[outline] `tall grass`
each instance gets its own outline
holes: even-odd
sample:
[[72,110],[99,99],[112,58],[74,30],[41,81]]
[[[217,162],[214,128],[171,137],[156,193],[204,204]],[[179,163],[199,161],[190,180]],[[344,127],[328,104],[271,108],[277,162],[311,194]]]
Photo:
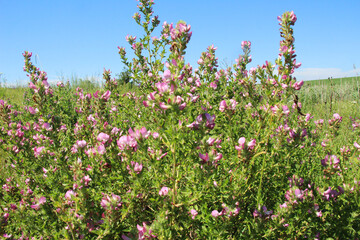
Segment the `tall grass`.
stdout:
[[[86,92],[90,92],[92,93],[101,88],[102,88],[103,83],[96,77],[92,76],[90,77],[80,78],[75,75],[74,75],[69,79],[71,80],[68,80],[72,88],[76,89],[78,87],[83,89],[85,93]],[[63,82],[65,82],[64,80]]]
[[305,82],[298,95],[303,107],[302,109],[304,113],[311,113],[314,117],[314,119],[323,119],[326,121],[332,117],[334,113],[337,113],[343,117],[343,122],[339,130],[339,134],[337,137],[337,145],[340,147],[346,144],[351,143],[352,139],[349,139],[349,132],[352,131],[352,123],[351,119],[360,118],[360,77],[351,77],[347,78],[328,79],[309,81]]
[[304,83],[304,85],[298,95],[303,105],[304,112],[311,112],[315,117],[324,118],[328,118],[334,114],[335,112],[345,116],[353,115],[355,117],[360,117],[360,110],[358,106],[360,103],[360,77],[351,77],[349,78],[343,78],[331,79],[308,81]]

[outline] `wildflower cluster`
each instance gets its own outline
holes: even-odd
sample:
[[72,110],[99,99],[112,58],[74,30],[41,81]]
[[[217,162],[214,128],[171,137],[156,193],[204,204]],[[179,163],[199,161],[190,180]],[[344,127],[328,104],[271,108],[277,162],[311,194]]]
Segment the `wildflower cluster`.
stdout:
[[344,124],[340,115],[334,114],[331,119],[314,119],[310,113],[304,114],[296,92],[305,84],[291,76],[300,65],[296,60],[293,32],[293,27],[297,19],[293,12],[287,12],[278,18],[282,40],[275,64],[268,62],[248,70],[247,65],[252,61],[250,40],[241,42],[242,52],[229,69],[219,69],[215,46],[209,46],[201,55],[196,69],[186,62],[184,56],[192,34],[190,25],[182,21],[175,24],[163,22],[160,36],[153,36],[160,23],[159,17],[153,15],[154,2],[150,0],[139,0],[138,9],[133,18],[145,30],[144,38],[127,35],[126,39],[134,56],[133,60],[128,59],[125,47],[118,47],[121,59],[131,73],[131,81],[138,84],[133,91],[123,93],[121,84],[112,79],[110,70],[104,70],[104,87],[92,93],[59,81],[54,87],[48,84],[46,74],[31,63],[31,53],[24,52],[25,69],[30,80],[23,107],[14,107],[8,101],[0,100],[0,146],[4,152],[1,171],[0,233],[3,238],[16,239],[184,239],[227,238],[242,239],[359,238],[359,166],[358,121],[353,119],[354,136],[349,136],[350,142],[338,149],[336,142],[337,131]]

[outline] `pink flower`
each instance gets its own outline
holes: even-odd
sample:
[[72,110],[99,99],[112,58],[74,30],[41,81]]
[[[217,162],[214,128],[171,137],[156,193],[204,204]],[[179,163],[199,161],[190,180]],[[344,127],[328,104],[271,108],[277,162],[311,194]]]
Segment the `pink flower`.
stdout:
[[210,114],[206,113],[205,112],[206,121],[207,119],[205,126],[210,129],[213,129],[215,125],[215,121],[214,123],[216,116],[214,115],[211,116]]
[[101,202],[100,203],[100,204],[105,210],[109,208],[110,206],[110,200],[109,196],[106,195],[106,197],[102,198]]
[[92,179],[88,176],[90,175],[87,175],[83,177],[84,182],[85,186],[88,186],[89,183]]
[[40,197],[39,200],[39,204],[44,204],[46,202],[46,198],[44,197]]
[[284,114],[287,115],[288,115],[290,111],[289,110],[288,106],[287,105],[283,105],[282,107],[283,111]]
[[121,136],[120,138],[117,142],[117,144],[120,150],[123,150],[128,148],[126,147],[131,147],[135,149],[137,148],[137,142],[135,138],[131,136],[125,135],[126,136]]
[[143,101],[144,108],[145,107],[149,107],[150,106],[149,103],[151,102],[147,101]]
[[162,82],[158,82],[154,85],[157,87],[159,93],[161,94],[167,92],[169,89],[168,83]]
[[31,82],[29,84],[29,88],[36,90],[37,90],[37,88],[35,84]]
[[304,81],[299,81],[301,82],[296,82],[293,84],[293,88],[296,90],[300,90],[304,83]]
[[45,148],[44,146],[40,146],[42,147],[37,147],[39,148],[35,147],[33,148],[35,157],[38,157],[42,152]]
[[214,159],[216,161],[218,161],[222,159],[223,155],[220,153],[218,153]]
[[97,148],[98,153],[101,155],[105,154],[106,150],[104,145],[102,144],[100,144]]
[[164,188],[163,186],[159,192],[159,195],[162,196],[166,196],[168,193],[169,192],[169,188],[165,186]]
[[153,132],[152,135],[154,139],[158,138],[159,137],[159,133],[155,132]]
[[159,105],[160,108],[166,110],[170,108],[172,106],[167,105],[163,102],[160,102]]
[[218,218],[216,217],[221,216],[221,212],[220,214],[217,210],[213,210],[211,214],[214,218]]
[[78,140],[76,144],[78,146],[76,147],[83,148],[87,145],[87,142],[84,140]]
[[217,89],[217,85],[216,82],[211,82],[210,85],[211,88],[216,89]]
[[35,109],[32,107],[28,107],[28,111],[32,114],[36,114],[38,111],[38,110],[36,107]]
[[47,89],[50,87],[50,86],[48,82],[46,81],[48,80],[43,80],[42,83],[46,90]]
[[142,171],[143,165],[136,162],[134,168],[134,172],[138,174]]
[[236,150],[240,151],[244,149],[245,147],[245,141],[246,141],[245,137],[242,137],[238,140],[239,146],[235,146]]
[[317,211],[316,214],[317,217],[322,217],[322,212],[321,211]]
[[204,155],[200,153],[199,154],[200,159],[202,159],[204,163],[208,162],[209,160],[209,156],[207,152],[205,155]]
[[165,70],[163,76],[167,81],[169,78],[171,78],[171,74],[170,70]]
[[61,81],[57,82],[56,86],[57,85],[59,87],[64,87],[64,85]]
[[184,110],[187,105],[186,102],[183,103],[179,105],[179,110]]
[[235,110],[238,103],[238,101],[237,103],[234,99],[230,99],[230,108],[231,110]]
[[354,142],[354,146],[358,149],[360,149],[360,145],[356,142]]
[[97,139],[99,142],[106,143],[109,139],[109,135],[101,132],[102,133],[99,133],[98,137],[97,135]]
[[336,120],[342,120],[342,118],[338,113],[334,113],[336,114],[333,114],[333,118]]
[[50,124],[45,122],[42,127],[48,131],[51,131],[52,129],[52,128]]
[[195,218],[198,214],[198,213],[195,209],[191,209],[190,212],[191,216],[192,214],[192,219],[196,219]]
[[65,197],[67,200],[71,200],[72,196],[76,196],[75,192],[72,190],[68,190],[65,195]]
[[220,110],[222,112],[224,112],[226,110],[227,106],[225,99],[224,101],[223,99],[220,103],[219,111]]
[[215,138],[211,138],[211,137],[206,141],[210,147],[211,146],[212,146],[216,140]]
[[44,197],[40,197],[37,203],[38,204],[34,204],[29,207],[34,208],[32,209],[36,210],[40,209],[40,206],[44,204],[46,202],[46,198]]
[[259,217],[261,217],[262,216],[260,212],[256,209],[255,209],[253,213],[254,218]]
[[106,100],[104,101],[108,101],[109,97],[110,99],[111,91],[107,90],[101,97],[101,99]]
[[156,235],[152,234],[152,230],[150,229],[147,230],[147,226],[144,221],[143,224],[143,226],[141,226],[137,224],[137,228],[139,232],[138,233],[138,238],[139,240],[148,239],[156,238]]
[[254,149],[254,148],[256,144],[256,141],[257,140],[253,139],[248,143],[248,147],[250,150]]
[[287,208],[287,203],[285,201],[285,203],[280,205],[280,208]]
[[241,46],[244,51],[245,49],[246,48],[250,48],[251,46],[251,42],[249,41],[242,41]]
[[290,14],[290,18],[293,24],[294,23],[295,23],[297,19],[297,18],[293,11],[291,11]]

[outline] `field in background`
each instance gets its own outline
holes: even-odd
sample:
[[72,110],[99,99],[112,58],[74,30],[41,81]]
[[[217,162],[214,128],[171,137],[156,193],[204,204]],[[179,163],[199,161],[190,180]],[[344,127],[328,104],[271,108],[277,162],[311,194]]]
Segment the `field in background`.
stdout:
[[360,77],[349,77],[347,78],[342,78],[307,81],[304,84],[302,88],[298,93],[299,100],[302,104],[302,109],[303,113],[311,113],[314,117],[314,119],[323,119],[326,121],[331,118],[334,113],[340,114],[343,118],[343,124],[339,130],[339,134],[337,137],[337,144],[339,148],[346,144],[351,144],[353,140],[348,138],[349,134],[348,133],[353,130],[351,119],[360,119]]
[[307,110],[311,110],[314,114],[318,114],[318,116],[329,117],[334,111],[340,113],[341,111],[345,111],[350,107],[355,105],[354,109],[358,109],[356,107],[360,102],[360,77],[351,77],[347,78],[327,79],[322,80],[306,81],[303,86],[299,94],[300,101],[303,103],[303,107]]

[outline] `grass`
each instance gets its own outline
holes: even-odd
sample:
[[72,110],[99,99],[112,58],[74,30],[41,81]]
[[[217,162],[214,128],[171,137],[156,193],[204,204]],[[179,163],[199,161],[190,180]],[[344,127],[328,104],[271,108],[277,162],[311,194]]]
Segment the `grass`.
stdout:
[[344,145],[352,144],[354,140],[348,137],[352,134],[348,134],[352,131],[352,123],[351,118],[360,118],[360,77],[350,77],[348,78],[326,79],[322,80],[306,81],[303,86],[298,95],[303,107],[302,110],[305,113],[311,113],[314,117],[314,119],[323,119],[326,121],[332,118],[333,114],[337,113],[344,118],[336,140],[338,148]]
[[312,114],[315,118],[320,119],[318,118],[329,119],[335,113],[340,114],[343,118],[349,119],[349,117],[355,117],[360,118],[360,110],[359,106],[360,102],[360,77],[351,77],[349,78],[343,78],[319,80],[310,81],[306,81],[303,86],[298,95],[303,107],[303,112]]
[[0,87],[0,99],[2,99],[12,103],[13,104],[22,104],[23,100],[23,96],[26,90],[26,88],[22,87],[18,87],[10,88]]

